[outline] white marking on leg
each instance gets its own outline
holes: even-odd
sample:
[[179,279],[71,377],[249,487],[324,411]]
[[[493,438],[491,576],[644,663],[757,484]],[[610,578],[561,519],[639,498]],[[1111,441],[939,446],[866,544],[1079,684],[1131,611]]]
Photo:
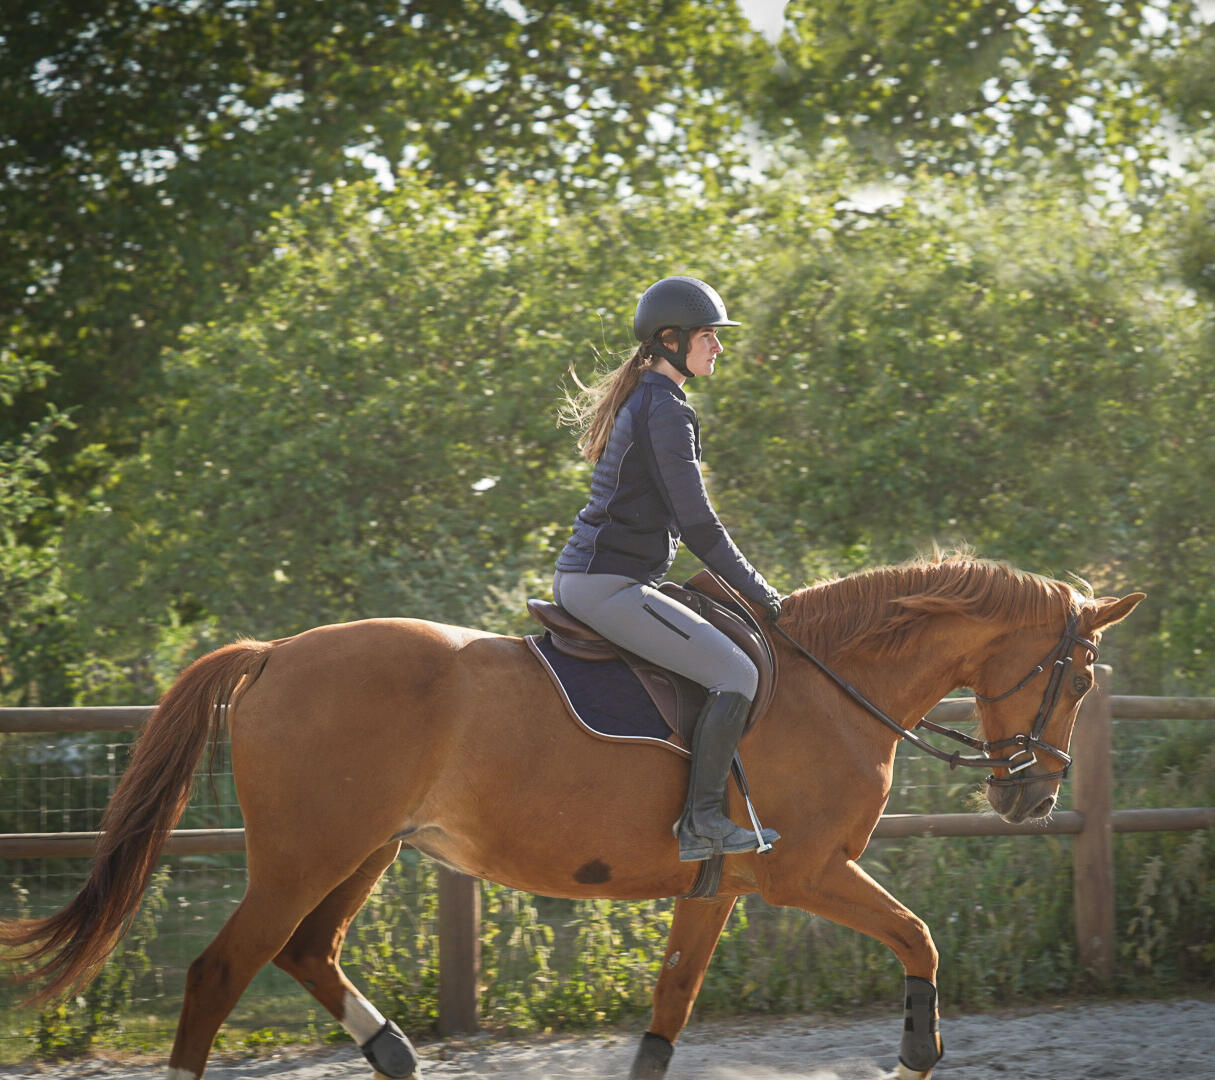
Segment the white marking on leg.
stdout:
[[198,1074],[186,1069],[177,1067],[171,1067],[168,1069],[167,1080],[198,1080]]
[[360,1047],[376,1035],[385,1025],[387,1019],[364,998],[348,990],[344,993],[341,1025]]

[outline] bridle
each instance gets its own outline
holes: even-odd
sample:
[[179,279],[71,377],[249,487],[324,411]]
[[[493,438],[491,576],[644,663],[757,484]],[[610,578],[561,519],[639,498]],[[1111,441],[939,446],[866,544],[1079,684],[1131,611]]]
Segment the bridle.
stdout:
[[[1066,674],[1073,661],[1073,653],[1077,647],[1086,648],[1094,663],[1099,657],[1097,646],[1077,633],[1080,617],[1078,612],[1071,612],[1061,636],[1045,657],[1023,678],[1007,691],[990,698],[974,691],[977,702],[992,703],[1005,700],[1026,687],[1050,665],[1050,675],[1030,732],[993,742],[980,740],[922,718],[913,728],[921,727],[983,752],[983,756],[964,756],[960,750],[950,754],[934,746],[901,725],[774,623],[768,624],[801,655],[810,661],[838,687],[903,740],[938,759],[948,762],[951,769],[957,766],[996,768],[1006,768],[1009,775],[1003,779],[988,774],[985,782],[993,785],[1008,786],[1065,778],[1073,760],[1065,751],[1045,741],[1042,736],[1060,698]],[[1023,771],[1037,763],[1036,750],[1042,750],[1062,762],[1062,769],[1046,775],[1022,775]],[[994,758],[990,755],[1011,747],[1018,747],[1010,756]]]

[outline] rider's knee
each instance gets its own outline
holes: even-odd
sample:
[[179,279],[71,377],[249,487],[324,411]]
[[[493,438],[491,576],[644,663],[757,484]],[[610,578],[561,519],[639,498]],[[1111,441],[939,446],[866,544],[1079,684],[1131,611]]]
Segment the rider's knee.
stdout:
[[758,686],[758,672],[754,663],[739,649],[729,641],[730,652],[724,656],[718,670],[719,677],[716,683],[709,688],[715,691],[740,694],[750,701],[754,700]]

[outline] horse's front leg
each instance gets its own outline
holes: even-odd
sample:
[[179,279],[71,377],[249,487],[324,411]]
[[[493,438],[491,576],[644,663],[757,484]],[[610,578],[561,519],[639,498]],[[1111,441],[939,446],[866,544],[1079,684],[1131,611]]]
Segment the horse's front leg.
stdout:
[[661,972],[654,991],[654,1004],[651,1022],[643,1038],[630,1074],[630,1080],[662,1080],[674,1048],[673,1043],[686,1024],[716,944],[735,903],[736,897],[723,897],[712,901],[677,899],[674,906],[673,919]]
[[772,880],[765,884],[762,895],[770,903],[783,906],[797,906],[863,933],[888,945],[903,965],[906,978],[904,1025],[897,1074],[901,1080],[927,1080],[944,1051],[939,1029],[936,984],[938,954],[927,926],[852,860],[841,857],[828,863],[811,881]]

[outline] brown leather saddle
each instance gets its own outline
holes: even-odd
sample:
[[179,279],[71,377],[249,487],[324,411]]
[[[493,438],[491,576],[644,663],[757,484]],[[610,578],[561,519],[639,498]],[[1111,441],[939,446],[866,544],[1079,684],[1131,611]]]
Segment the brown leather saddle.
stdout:
[[[708,694],[705,688],[687,678],[653,664],[617,646],[552,602],[529,598],[526,608],[549,632],[554,648],[583,660],[623,660],[635,674],[680,745],[690,747],[694,728]],[[682,587],[672,582],[661,583],[660,591],[684,604],[726,635],[754,662],[758,673],[758,688],[747,722],[748,731],[766,711],[773,695],[777,677],[775,654],[743,599],[707,569],[697,574]]]

